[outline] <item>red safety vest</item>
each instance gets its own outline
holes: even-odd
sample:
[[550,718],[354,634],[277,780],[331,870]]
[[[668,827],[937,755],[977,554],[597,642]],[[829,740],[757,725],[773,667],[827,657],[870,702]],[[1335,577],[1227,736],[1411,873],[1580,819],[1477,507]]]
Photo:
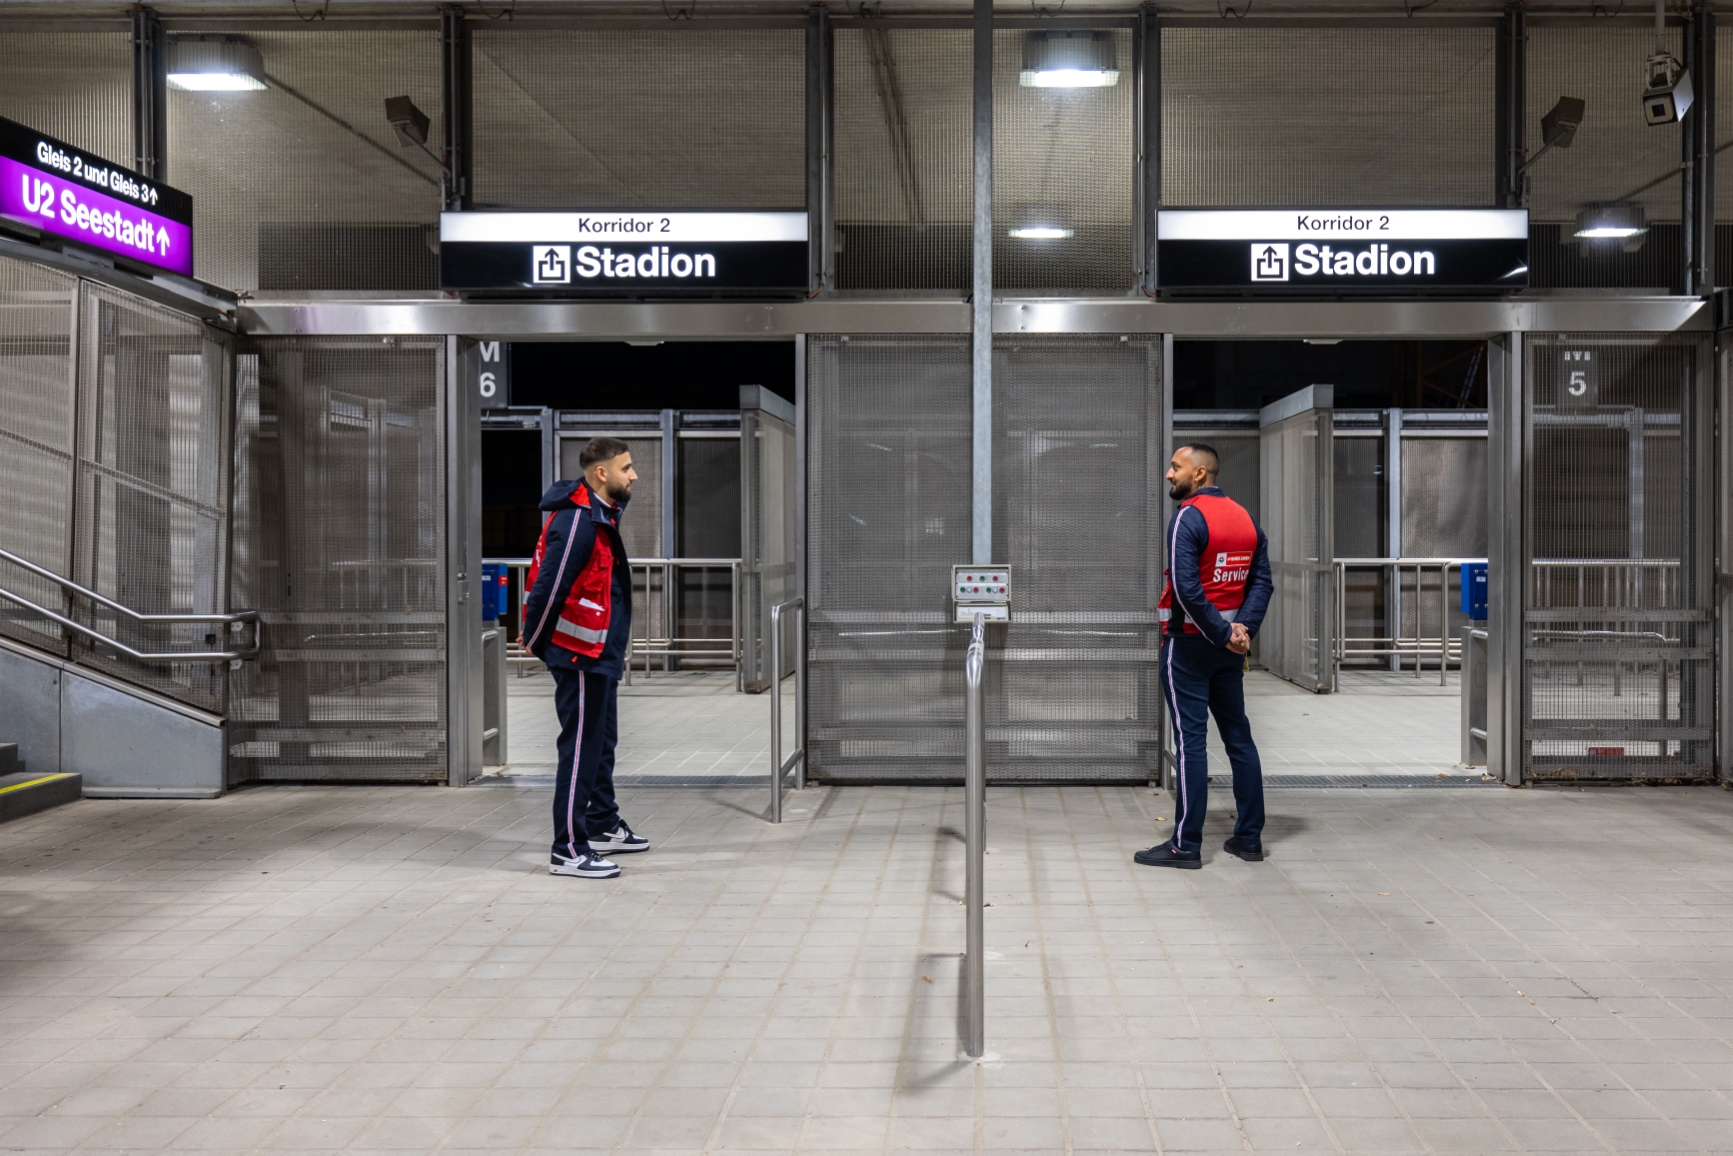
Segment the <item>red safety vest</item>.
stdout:
[[[574,582],[554,624],[553,640],[562,647],[589,658],[599,657],[605,647],[611,615],[611,598],[613,551],[606,527],[598,524],[590,557]],[[538,573],[544,562],[548,526],[559,511],[554,511],[545,521],[526,579],[526,589],[533,588]],[[576,517],[594,516],[588,487],[581,482],[570,498],[577,511]],[[567,554],[576,536],[575,518],[573,530],[567,537]],[[555,562],[562,568],[575,563],[563,556]],[[564,575],[556,573],[556,590]]]
[[[1202,516],[1207,530],[1207,545],[1199,556],[1199,578],[1207,599],[1230,623],[1243,603],[1257,544],[1257,528],[1248,512],[1234,500],[1223,495],[1197,494],[1181,502],[1181,510],[1190,507]],[[1165,623],[1176,609],[1170,570],[1165,571],[1167,581],[1158,604],[1158,618]],[[1201,634],[1199,628],[1187,617],[1182,628],[1186,634]]]

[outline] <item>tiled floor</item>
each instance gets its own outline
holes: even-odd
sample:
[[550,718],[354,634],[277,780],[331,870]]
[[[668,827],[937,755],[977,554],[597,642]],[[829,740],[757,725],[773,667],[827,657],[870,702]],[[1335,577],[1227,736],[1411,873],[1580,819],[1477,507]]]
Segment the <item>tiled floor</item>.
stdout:
[[[769,700],[766,694],[737,694],[734,671],[635,674],[632,684],[621,684],[616,774],[622,777],[647,776],[710,779],[736,776],[769,781]],[[494,774],[544,777],[553,775],[559,726],[554,704],[554,682],[545,669],[534,669],[523,677],[508,679],[508,762]],[[792,740],[794,684],[792,678],[783,684],[785,736]]]
[[[1435,672],[1416,679],[1412,673],[1344,672],[1341,693],[1319,697],[1265,673],[1253,672],[1247,679],[1248,708],[1267,775],[1459,775],[1459,679],[1453,672],[1447,686],[1440,687]],[[767,781],[769,704],[767,696],[735,694],[732,672],[637,675],[633,685],[620,687],[620,736],[616,773],[621,776],[742,777]],[[544,777],[552,775],[558,727],[551,676],[542,670],[509,681],[508,764],[495,773]],[[785,750],[793,750],[793,679],[783,683]],[[1209,764],[1213,773],[1227,774],[1229,767],[1212,723]]]
[[1733,796],[1718,788],[1509,791],[1291,790],[1271,793],[1270,860],[1254,866],[1213,853],[1200,873],[1135,867],[1128,854],[1162,830],[1163,797],[1141,789],[1006,789],[989,792],[987,1064],[958,1060],[957,973],[963,930],[960,792],[929,788],[821,789],[790,797],[787,822],[766,825],[748,791],[630,790],[629,817],[660,844],[607,883],[545,875],[546,790],[279,786],[207,802],[86,801],[0,827],[0,1149],[20,1152],[673,1153],[1250,1153],[1733,1152]]

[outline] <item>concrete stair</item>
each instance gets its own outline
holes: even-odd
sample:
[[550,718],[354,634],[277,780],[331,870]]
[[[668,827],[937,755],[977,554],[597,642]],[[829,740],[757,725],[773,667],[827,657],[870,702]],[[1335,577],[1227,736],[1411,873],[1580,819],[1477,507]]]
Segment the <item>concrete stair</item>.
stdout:
[[26,771],[18,757],[18,748],[16,743],[0,743],[0,823],[19,818],[79,799],[82,793],[82,776],[74,773],[58,773],[43,775],[32,775]]

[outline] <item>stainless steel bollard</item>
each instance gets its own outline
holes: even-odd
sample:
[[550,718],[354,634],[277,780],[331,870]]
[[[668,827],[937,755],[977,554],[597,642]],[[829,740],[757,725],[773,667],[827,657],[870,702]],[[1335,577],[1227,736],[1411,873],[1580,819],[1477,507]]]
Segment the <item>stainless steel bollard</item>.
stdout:
[[985,766],[984,704],[985,616],[978,613],[973,617],[972,635],[966,658],[966,780],[965,787],[967,870],[965,902],[967,926],[964,970],[967,1029],[966,1054],[973,1059],[984,1055],[984,876]]

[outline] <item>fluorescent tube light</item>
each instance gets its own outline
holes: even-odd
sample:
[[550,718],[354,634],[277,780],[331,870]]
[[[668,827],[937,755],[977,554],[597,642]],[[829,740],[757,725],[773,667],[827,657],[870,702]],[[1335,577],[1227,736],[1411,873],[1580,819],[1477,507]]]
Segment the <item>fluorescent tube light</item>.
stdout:
[[190,73],[169,73],[166,78],[169,86],[181,90],[203,92],[222,92],[253,91],[266,89],[267,85],[251,76],[243,74],[194,72]]
[[1025,87],[1048,88],[1082,88],[1115,86],[1119,79],[1118,70],[1055,69],[1053,70],[1027,71],[1020,73],[1020,84]]
[[268,86],[261,53],[256,46],[241,38],[221,35],[199,35],[173,38],[169,43],[167,81],[172,88],[198,92],[235,92],[265,90]]
[[1060,239],[1071,238],[1074,234],[1074,230],[1050,226],[1026,226],[1009,230],[1009,237],[1023,239]]

